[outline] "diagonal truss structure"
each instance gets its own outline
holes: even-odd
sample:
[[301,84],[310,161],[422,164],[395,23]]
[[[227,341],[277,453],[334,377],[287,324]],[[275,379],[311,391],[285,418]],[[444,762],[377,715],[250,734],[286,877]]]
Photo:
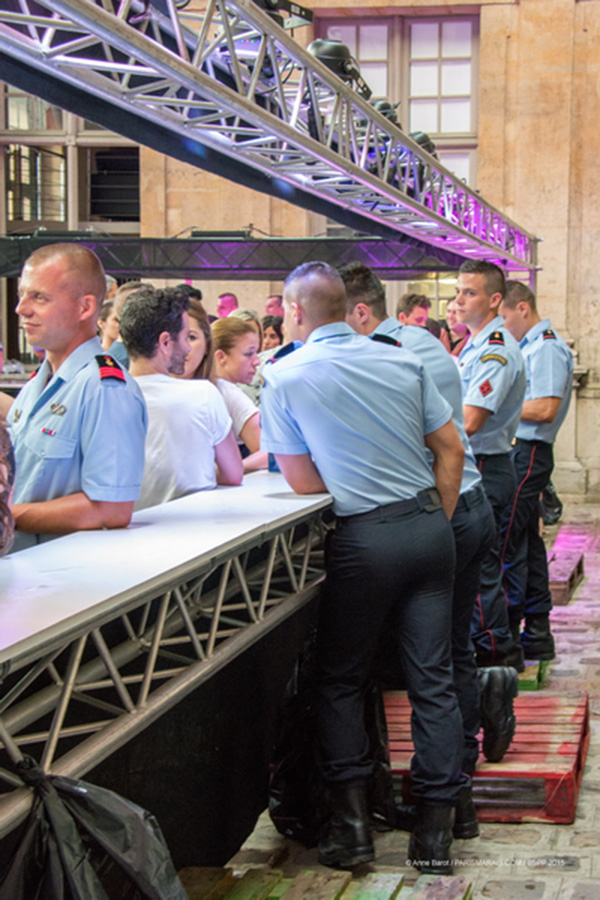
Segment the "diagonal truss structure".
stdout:
[[0,800],[0,839],[9,833],[26,815],[33,795],[10,769],[24,754],[35,756],[44,771],[78,778],[96,766],[232,660],[316,596],[323,574],[322,544],[325,526],[319,510],[299,516],[264,539],[247,540],[178,578],[166,572],[160,583],[139,592],[109,617],[87,622],[74,631],[44,642],[37,650],[17,655],[0,666],[3,689],[0,702]]
[[311,260],[322,260],[335,267],[356,260],[363,262],[381,277],[387,279],[412,277],[417,274],[458,268],[463,260],[457,255],[438,252],[434,256],[426,246],[374,238],[339,239],[333,238],[253,238],[247,237],[214,239],[198,237],[170,239],[98,236],[89,232],[47,232],[41,234],[0,238],[0,277],[18,277],[29,254],[40,247],[58,241],[75,241],[92,249],[102,262],[105,271],[117,276],[137,280],[141,277],[188,278],[243,280],[257,279],[284,280],[293,268]]
[[[294,41],[290,33],[250,0],[209,0],[201,15],[174,0],[5,0],[0,11],[0,45],[6,61],[0,61],[0,76],[27,89],[33,77],[42,92],[59,83],[93,101],[86,116],[131,136],[139,122],[139,141],[216,171],[236,180],[255,172],[255,187],[309,208],[318,208],[341,221],[352,221],[364,231],[379,236],[405,236],[462,256],[491,259],[510,269],[533,270],[536,264],[536,239],[490,205],[369,104],[359,94]],[[69,106],[69,92],[61,94],[61,104]]]

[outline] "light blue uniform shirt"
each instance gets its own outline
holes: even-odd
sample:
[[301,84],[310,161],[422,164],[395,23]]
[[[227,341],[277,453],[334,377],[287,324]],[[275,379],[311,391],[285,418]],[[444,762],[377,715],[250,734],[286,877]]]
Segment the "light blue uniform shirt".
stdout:
[[124,372],[126,381],[101,377],[96,355],[106,356],[98,339],[93,337],[75,349],[53,375],[47,359],[21,391],[12,405],[8,421],[17,464],[14,503],[39,502],[83,492],[92,500],[116,502],[135,501],[139,494],[144,466],[144,444],[147,424],[145,403],[138,387],[128,373]]
[[458,357],[459,371],[462,383],[463,404],[489,410],[490,414],[481,428],[469,438],[474,454],[488,455],[508,453],[519,422],[526,382],[524,361],[518,344],[505,327],[503,317],[497,316],[476,336],[471,335]]
[[396,319],[389,317],[379,324],[371,335],[380,334],[386,335],[398,341],[419,358],[441,394],[448,402],[452,409],[452,417],[465,451],[465,460],[460,494],[468,492],[482,481],[464,426],[461,381],[455,361],[437,338],[424,328],[402,324]]
[[265,367],[261,403],[262,449],[276,454],[295,455],[310,453],[334,502],[334,511],[339,515],[353,515],[416,496],[419,491],[433,487],[435,482],[425,451],[424,436],[438,429],[451,419],[451,407],[440,395],[418,359],[408,351],[378,343],[356,333],[343,321],[320,326],[311,333],[305,345]]
[[517,437],[524,440],[536,440],[553,443],[568,411],[572,391],[573,355],[567,344],[551,327],[549,319],[544,319],[532,327],[520,342],[520,347],[525,361],[527,382],[524,400],[538,399],[548,397],[561,397],[561,402],[556,417],[552,423],[535,423],[521,420],[516,433]]

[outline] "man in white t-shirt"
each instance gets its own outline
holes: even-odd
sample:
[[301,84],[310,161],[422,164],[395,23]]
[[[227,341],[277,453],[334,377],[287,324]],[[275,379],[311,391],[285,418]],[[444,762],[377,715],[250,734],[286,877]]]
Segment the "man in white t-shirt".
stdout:
[[192,492],[214,488],[218,484],[240,485],[243,473],[241,458],[232,428],[232,422],[221,396],[213,384],[205,380],[187,380],[170,377],[183,374],[185,360],[191,348],[189,342],[188,295],[177,288],[159,289],[148,288],[137,291],[128,301],[121,318],[121,334],[131,360],[130,370],[142,391],[147,405],[149,422],[146,443],[144,472],[140,496],[135,508],[140,509],[162,503]]

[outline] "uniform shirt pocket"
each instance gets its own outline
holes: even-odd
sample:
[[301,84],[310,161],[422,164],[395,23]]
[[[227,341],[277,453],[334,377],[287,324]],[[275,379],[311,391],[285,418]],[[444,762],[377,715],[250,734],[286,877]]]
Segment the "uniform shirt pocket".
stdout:
[[77,441],[67,436],[61,434],[49,428],[41,428],[34,430],[30,430],[25,440],[26,447],[36,456],[42,459],[67,459],[73,457],[77,445]]

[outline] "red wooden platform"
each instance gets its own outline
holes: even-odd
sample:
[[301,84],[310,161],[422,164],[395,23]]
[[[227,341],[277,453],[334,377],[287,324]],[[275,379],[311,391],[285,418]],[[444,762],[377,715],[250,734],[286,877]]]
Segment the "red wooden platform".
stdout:
[[[473,781],[473,794],[480,822],[518,822],[535,820],[568,824],[573,822],[589,740],[589,713],[588,696],[584,693],[568,696],[552,695],[527,693],[514,701],[517,724],[515,738],[501,763],[489,763],[481,756]],[[392,771],[398,791],[406,803],[410,798],[410,761],[413,751],[410,729],[410,706],[405,692],[387,692],[384,697],[388,728]]]

